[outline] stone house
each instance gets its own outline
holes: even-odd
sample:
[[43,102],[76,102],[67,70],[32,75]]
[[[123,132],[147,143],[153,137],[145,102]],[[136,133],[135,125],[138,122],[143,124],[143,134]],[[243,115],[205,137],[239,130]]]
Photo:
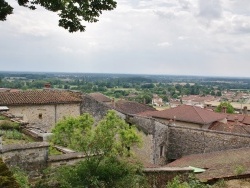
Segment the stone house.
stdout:
[[23,118],[23,120],[29,122],[29,126],[39,129],[45,132],[49,132],[57,122],[66,116],[76,116],[80,115],[80,111],[81,97],[77,94],[73,92],[47,89],[45,90],[34,90],[15,92],[14,93],[8,92],[0,92],[0,105],[8,106],[9,110],[9,113]]
[[154,94],[152,100],[152,105],[155,106],[163,106],[163,99],[156,94]]
[[108,97],[101,93],[97,92],[93,93],[88,94],[96,100],[103,103],[110,104],[112,103],[112,100]]
[[175,124],[179,126],[183,126],[187,127],[198,128],[206,129],[212,124],[215,122],[224,122],[228,121],[226,119],[227,115],[225,114],[218,113],[205,109],[196,106],[186,105],[181,105],[174,108],[168,109],[162,111],[158,111],[149,113],[147,113],[147,116],[150,117],[157,119],[162,122],[166,123]]

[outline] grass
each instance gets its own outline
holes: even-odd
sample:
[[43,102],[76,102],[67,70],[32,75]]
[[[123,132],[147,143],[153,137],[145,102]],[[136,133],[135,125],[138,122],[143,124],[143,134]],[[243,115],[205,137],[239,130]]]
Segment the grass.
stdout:
[[29,137],[26,135],[22,133],[17,130],[4,130],[0,129],[0,134],[4,135],[3,136],[2,138],[3,142],[3,145],[14,144],[23,144],[31,142],[33,142],[33,140]]

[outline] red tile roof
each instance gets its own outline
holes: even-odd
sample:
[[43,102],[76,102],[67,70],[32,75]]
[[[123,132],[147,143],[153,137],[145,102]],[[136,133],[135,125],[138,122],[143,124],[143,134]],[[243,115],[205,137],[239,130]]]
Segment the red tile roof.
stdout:
[[250,134],[250,127],[249,125],[245,125],[239,122],[228,122],[226,123],[216,122],[212,124],[208,129],[213,130],[227,132],[239,134]]
[[189,122],[193,123],[205,125],[203,124],[209,124],[214,122],[219,121],[227,117],[226,116],[225,114],[224,114],[213,112],[209,110],[194,106],[186,105],[182,105],[174,108],[168,109],[162,111],[152,112],[151,115],[152,117],[170,120],[171,118],[172,120],[174,119],[177,121]]
[[236,121],[234,120],[238,119],[238,121],[244,124],[249,125],[250,125],[250,116],[242,114],[227,114],[227,120],[230,121]]
[[96,100],[100,102],[111,102],[112,100],[106,96],[101,93],[97,92],[98,93],[90,93],[89,95],[95,99]]
[[120,100],[115,103],[115,109],[116,109],[121,112],[128,114],[136,114],[147,111],[156,111],[155,109],[149,106],[133,101]]
[[[206,169],[206,171],[202,173],[198,174],[196,174],[196,177],[200,179],[202,181],[206,181],[215,179],[220,178],[226,178],[233,177],[237,175],[246,175],[246,174],[250,175],[250,162],[249,158],[250,154],[250,148],[241,148],[239,149],[234,149],[221,151],[202,154],[196,154],[182,157],[182,158],[175,161],[165,166],[170,167],[186,167],[191,166]],[[242,168],[241,173],[236,170],[240,168]],[[240,173],[242,174],[237,174]]]
[[51,104],[72,103],[79,103],[81,102],[81,98],[74,93],[72,92],[67,91],[51,90],[31,90],[27,91],[23,91],[17,92],[10,93],[12,92],[0,92],[0,105],[5,105],[9,106],[14,105],[35,104]]

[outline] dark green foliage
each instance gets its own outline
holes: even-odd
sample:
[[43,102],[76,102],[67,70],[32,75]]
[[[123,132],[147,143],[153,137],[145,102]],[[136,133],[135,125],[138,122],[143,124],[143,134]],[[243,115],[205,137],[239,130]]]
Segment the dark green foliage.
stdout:
[[53,187],[68,188],[87,188],[85,187],[94,188],[111,188],[109,187],[116,188],[133,188],[139,185],[145,185],[145,179],[142,173],[140,165],[128,163],[125,161],[118,160],[117,158],[111,157],[101,161],[100,163],[96,163],[97,160],[83,161],[73,166],[64,166],[59,168],[55,170],[51,169],[44,178],[37,186],[37,188]]
[[13,13],[13,9],[8,3],[3,0],[0,0],[0,19],[1,21],[5,21],[7,16],[8,15]]
[[216,107],[215,111],[218,112],[223,112],[223,108],[226,108],[226,113],[234,113],[234,109],[232,105],[231,104],[231,103],[224,101],[226,102],[222,102]]
[[20,126],[18,123],[15,123],[8,120],[3,120],[5,121],[0,121],[0,129],[5,130],[15,130],[13,129],[18,130],[19,130]]
[[[36,9],[35,5],[39,5],[50,11],[57,12],[60,18],[59,21],[59,26],[60,26],[66,29],[70,32],[85,31],[85,26],[82,25],[82,21],[92,22],[96,22],[99,20],[97,19],[102,13],[102,11],[109,10],[113,10],[116,6],[116,2],[112,0],[86,0],[82,1],[76,0],[18,0],[19,5],[22,6],[27,7],[33,10]],[[12,14],[13,8],[4,0],[0,0],[0,20],[5,21],[8,14]]]
[[203,183],[198,180],[192,175],[190,175],[188,180],[186,181],[181,181],[180,177],[178,176],[177,176],[171,181],[167,183],[166,188],[208,188],[211,186],[207,184],[205,184]]
[[3,188],[20,188],[20,187],[13,176],[12,172],[8,169],[8,168],[3,162],[1,158],[0,159],[0,187]]
[[[58,123],[53,130],[52,142],[55,144],[62,145],[84,153],[85,157],[84,161],[74,166],[65,166],[60,168],[54,172],[50,172],[50,174],[44,182],[49,182],[47,183],[40,183],[38,187],[55,187],[70,188],[91,187],[95,188],[102,187],[118,187],[132,187],[144,181],[144,177],[141,172],[141,166],[134,161],[132,153],[128,148],[140,143],[140,138],[134,126],[130,126],[113,111],[109,111],[105,117],[95,126],[93,117],[88,114],[84,114],[76,118],[70,117],[63,120]],[[129,161],[133,159],[133,162]]]
[[13,176],[17,182],[20,186],[20,188],[30,188],[30,185],[28,179],[28,175],[23,171],[19,168],[17,167],[13,168],[11,168],[11,170],[13,174]]

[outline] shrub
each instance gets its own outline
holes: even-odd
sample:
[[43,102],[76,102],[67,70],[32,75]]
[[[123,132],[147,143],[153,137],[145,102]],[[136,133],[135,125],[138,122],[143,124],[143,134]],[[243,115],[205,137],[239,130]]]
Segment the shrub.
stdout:
[[10,171],[9,171],[8,167],[4,164],[1,158],[0,159],[0,187],[3,188],[20,188],[20,187],[17,182],[13,176],[12,172]]
[[30,188],[30,187],[27,174],[17,167],[13,168],[11,170],[15,179],[20,186],[20,188]]
[[19,130],[20,126],[18,123],[15,123],[8,120],[3,120],[5,121],[1,121],[0,124],[0,129],[7,130],[13,130],[14,129]]
[[6,117],[2,116],[0,116],[0,120],[6,120]]
[[3,130],[5,131],[0,131],[1,134],[3,134],[3,138],[8,139],[21,140],[25,139],[23,135],[23,134],[16,130]]

